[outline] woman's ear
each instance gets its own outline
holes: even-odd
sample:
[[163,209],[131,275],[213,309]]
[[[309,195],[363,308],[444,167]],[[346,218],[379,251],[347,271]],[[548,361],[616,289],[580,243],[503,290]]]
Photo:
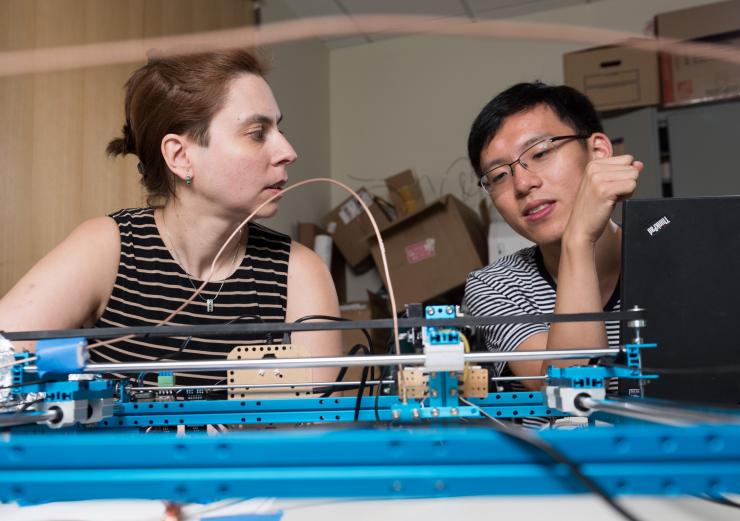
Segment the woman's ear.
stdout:
[[192,167],[190,159],[188,156],[188,149],[189,143],[187,139],[180,135],[171,133],[164,136],[161,142],[161,152],[167,166],[172,173],[183,181],[188,178],[192,179]]
[[611,141],[607,135],[600,132],[596,132],[591,135],[588,141],[589,151],[593,159],[600,159],[612,157],[613,153],[613,149]]

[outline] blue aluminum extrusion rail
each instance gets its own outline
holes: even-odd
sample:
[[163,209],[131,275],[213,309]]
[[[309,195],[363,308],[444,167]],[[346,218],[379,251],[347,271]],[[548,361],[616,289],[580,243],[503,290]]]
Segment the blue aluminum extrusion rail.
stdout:
[[[13,434],[0,441],[0,500],[27,504],[102,498],[135,498],[166,499],[181,502],[205,502],[237,497],[369,497],[382,498],[585,493],[582,487],[563,466],[555,464],[542,453],[480,423],[469,427],[450,426],[352,429],[322,426],[293,430],[262,430],[233,432],[218,436],[191,434],[180,438],[171,433],[84,433],[61,435]],[[740,492],[740,425],[704,425],[681,428],[651,425],[630,426],[541,432],[537,435],[573,459],[585,474],[594,479],[611,495],[637,495],[719,494]]]
[[[113,415],[96,424],[102,428],[125,428],[162,427],[179,425],[194,426],[210,424],[252,424],[341,423],[354,421],[355,397],[309,398],[246,400],[206,400],[155,402],[129,402],[115,404]],[[472,398],[468,400],[492,416],[500,418],[511,418],[531,416],[545,417],[563,415],[560,411],[548,407],[541,392],[492,393],[486,398]],[[393,421],[393,408],[399,404],[398,396],[385,396],[378,399],[378,416],[381,421]],[[369,396],[362,399],[358,421],[376,421],[374,401],[375,397]],[[478,411],[473,411],[472,415],[479,417]],[[410,400],[412,408],[415,402]],[[428,404],[426,410],[432,409]]]

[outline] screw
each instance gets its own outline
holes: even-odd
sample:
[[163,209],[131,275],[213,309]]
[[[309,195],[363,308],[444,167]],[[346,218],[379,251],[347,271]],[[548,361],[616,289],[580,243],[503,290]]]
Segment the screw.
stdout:
[[451,390],[450,388],[450,396],[457,396],[458,392],[456,388],[452,388]]
[[400,419],[401,414],[400,411],[396,410],[393,410],[392,412],[392,416],[394,420]]
[[436,389],[432,389],[431,392],[431,396],[433,397],[437,397],[438,395],[438,391]]
[[418,409],[413,409],[412,411],[412,415],[414,418],[418,418],[420,417],[420,413]]
[[264,376],[265,374],[265,370],[263,369],[259,369],[258,371],[258,375],[260,376]]
[[456,408],[452,408],[451,411],[450,410],[452,416],[457,416],[458,414],[458,409]]
[[439,416],[439,410],[437,408],[433,408],[431,412],[432,416],[436,417]]

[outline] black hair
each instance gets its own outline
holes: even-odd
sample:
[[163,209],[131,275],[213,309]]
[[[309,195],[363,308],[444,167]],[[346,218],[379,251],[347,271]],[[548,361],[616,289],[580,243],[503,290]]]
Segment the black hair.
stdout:
[[534,108],[539,105],[546,105],[553,110],[560,120],[572,127],[576,135],[590,135],[596,132],[603,132],[603,127],[596,109],[588,97],[571,87],[548,85],[538,81],[533,83],[519,83],[507,89],[492,99],[481,111],[472,124],[468,139],[468,155],[475,172],[480,178],[481,174],[481,153],[494,137],[506,118]]

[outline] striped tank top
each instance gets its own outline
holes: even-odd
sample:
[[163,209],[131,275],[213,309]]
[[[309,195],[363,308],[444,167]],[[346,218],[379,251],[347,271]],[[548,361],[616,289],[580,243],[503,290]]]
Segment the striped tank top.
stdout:
[[[191,279],[174,259],[159,235],[152,208],[122,210],[111,215],[119,227],[121,242],[121,252],[117,275],[111,296],[103,313],[94,327],[153,326],[166,317],[192,295],[203,280]],[[169,322],[173,325],[203,325],[233,322],[284,322],[287,302],[287,276],[291,241],[289,237],[258,224],[248,223],[247,250],[235,272],[223,282],[209,282],[199,296]],[[235,346],[270,342],[274,339],[262,336],[222,337],[207,338],[195,336],[164,338],[134,338],[91,350],[91,361],[100,363],[121,362],[149,362],[161,359],[190,360],[224,359]],[[225,383],[226,374],[222,372],[174,373],[177,385],[208,385]],[[156,384],[156,375],[148,374],[143,377],[143,382],[150,385]],[[213,311],[208,313],[206,301],[213,298]]]

